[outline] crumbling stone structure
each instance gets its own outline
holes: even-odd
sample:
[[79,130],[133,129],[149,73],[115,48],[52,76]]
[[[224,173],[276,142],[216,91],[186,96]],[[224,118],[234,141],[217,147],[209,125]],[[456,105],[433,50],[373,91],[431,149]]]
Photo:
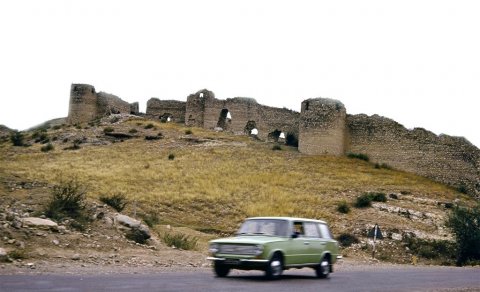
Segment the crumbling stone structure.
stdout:
[[344,155],[346,147],[346,110],[344,105],[339,101],[331,99],[321,98],[309,99],[302,102],[299,133],[299,151],[308,154],[319,154]]
[[129,104],[118,97],[114,95],[102,92],[97,93],[92,85],[85,84],[71,84],[69,111],[67,121],[72,124],[88,122],[106,115],[122,113],[134,114],[138,114],[138,103]]
[[228,131],[238,134],[254,134],[261,139],[266,139],[279,140],[281,133],[293,135],[298,140],[298,126],[300,115],[299,113],[291,110],[270,107],[258,104],[255,99],[241,97],[231,98],[224,100],[215,99],[214,93],[205,89],[187,96],[185,125]]
[[418,174],[452,186],[472,194],[480,195],[480,150],[464,138],[442,135],[438,136],[433,133],[421,128],[409,130],[400,124],[390,119],[376,115],[371,116],[363,115],[348,115],[347,120],[349,139],[348,152],[367,154],[372,162],[380,164],[384,163],[396,169]]
[[[376,115],[372,116],[362,115],[347,115],[345,106],[337,100],[323,98],[307,99],[302,102],[300,113],[291,110],[271,107],[258,104],[255,99],[239,97],[222,100],[215,98],[214,92],[204,89],[188,96],[186,102],[171,100],[150,99],[147,103],[147,117],[180,123],[193,127],[227,131],[237,134],[254,135],[263,140],[276,141],[298,141],[299,152],[311,155],[344,155],[350,152],[368,155],[373,163],[386,164],[396,169],[418,174],[452,186],[476,196],[480,198],[480,150],[465,139],[443,135],[438,136],[426,130],[418,128],[409,130],[392,120]],[[100,92],[96,94],[94,86],[84,84],[72,84],[68,121],[72,123],[87,122],[110,113],[138,113],[138,103],[130,104],[113,95]]]
[[157,98],[152,98],[147,101],[146,115],[151,118],[155,119],[159,119],[165,122],[174,122],[183,123],[185,122],[186,108],[186,103],[181,101],[171,100],[160,100]]

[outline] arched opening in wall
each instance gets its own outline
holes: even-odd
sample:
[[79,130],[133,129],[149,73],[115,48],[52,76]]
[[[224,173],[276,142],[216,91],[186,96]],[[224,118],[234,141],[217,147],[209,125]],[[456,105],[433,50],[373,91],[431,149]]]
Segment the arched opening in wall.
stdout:
[[199,96],[201,98],[203,98],[204,94],[202,93],[200,93]]
[[169,113],[165,113],[161,115],[160,114],[159,118],[162,123],[172,122],[173,120],[173,115]]
[[298,147],[298,137],[293,133],[287,133],[285,140],[285,144],[289,146]]
[[309,103],[308,100],[305,104],[305,110],[309,110]]
[[195,118],[193,118],[193,115],[189,115],[188,120],[188,124],[191,125],[195,123]]
[[275,141],[273,142],[278,142],[279,139],[282,132],[277,129],[273,130],[275,131],[269,133],[268,136],[268,140]]
[[244,132],[248,135],[258,135],[258,131],[257,126],[255,121],[248,121],[244,129]]
[[221,113],[220,111],[220,116],[218,121],[217,124],[216,128],[220,128],[224,130],[228,130],[230,126],[232,118],[231,119],[231,115],[228,109],[222,109]]

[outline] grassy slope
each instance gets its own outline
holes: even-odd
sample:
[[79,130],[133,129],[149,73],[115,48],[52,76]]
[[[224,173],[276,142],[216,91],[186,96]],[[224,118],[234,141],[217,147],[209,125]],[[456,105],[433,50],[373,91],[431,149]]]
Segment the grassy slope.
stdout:
[[[460,196],[457,192],[445,186],[415,175],[388,169],[376,169],[369,163],[354,159],[324,156],[306,156],[297,152],[295,148],[283,147],[284,151],[272,151],[272,144],[254,141],[247,137],[214,132],[193,128],[193,137],[213,139],[215,143],[192,143],[182,138],[186,129],[179,125],[155,123],[156,129],[164,134],[164,140],[146,141],[140,136],[146,132],[139,121],[130,121],[113,127],[119,130],[138,129],[140,138],[102,146],[87,146],[75,151],[64,151],[60,142],[55,142],[56,150],[46,153],[41,152],[38,144],[27,148],[13,147],[8,143],[0,145],[0,175],[5,176],[15,175],[27,180],[44,181],[53,184],[64,178],[76,177],[88,187],[88,196],[95,200],[102,194],[124,193],[133,201],[138,212],[158,214],[163,222],[192,227],[201,230],[211,229],[232,232],[245,217],[261,215],[282,215],[325,219],[330,222],[335,233],[350,231],[357,222],[381,222],[385,225],[402,229],[410,228],[413,223],[407,220],[385,214],[371,209],[363,210],[353,209],[351,213],[346,215],[335,212],[336,204],[342,200],[353,202],[354,198],[365,191],[408,192],[419,197],[450,201]],[[67,130],[48,131],[50,136],[60,135],[64,131],[81,131],[71,128]],[[102,128],[90,129],[82,133],[102,133]],[[415,226],[428,232],[430,226]],[[134,204],[129,205],[127,212],[133,213]],[[175,155],[175,160],[167,160],[170,153]]]

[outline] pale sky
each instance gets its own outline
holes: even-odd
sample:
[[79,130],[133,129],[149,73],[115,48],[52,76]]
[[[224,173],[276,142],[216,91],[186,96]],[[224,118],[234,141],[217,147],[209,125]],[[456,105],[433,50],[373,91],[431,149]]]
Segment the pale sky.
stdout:
[[454,136],[463,136],[478,147],[480,143],[479,119],[480,91],[480,1],[385,1],[310,1],[252,0],[230,1],[226,0],[126,1],[78,1],[0,0],[0,124],[21,130],[68,114],[70,83],[87,83],[95,86],[96,90],[114,94],[129,102],[140,101],[140,110],[145,111],[146,101],[150,98],[185,100],[189,94],[205,88],[213,91],[217,98],[252,97],[262,104],[299,110],[302,101],[309,98],[326,97],[342,100],[350,114],[377,114],[391,118],[409,128],[423,127],[437,134],[443,133]]

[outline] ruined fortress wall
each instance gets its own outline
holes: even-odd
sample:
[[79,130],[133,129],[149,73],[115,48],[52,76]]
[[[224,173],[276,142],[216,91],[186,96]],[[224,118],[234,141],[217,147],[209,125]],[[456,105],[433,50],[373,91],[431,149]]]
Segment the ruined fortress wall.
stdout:
[[299,130],[299,151],[306,154],[315,155],[321,155],[325,154],[332,155],[344,155],[346,145],[346,110],[343,104],[339,101],[331,99],[320,98],[310,99],[302,101]]
[[86,84],[72,84],[71,86],[69,108],[69,113],[67,121],[72,124],[88,122],[106,115],[111,114],[124,113],[129,114],[136,110],[138,113],[138,103],[131,104],[114,95],[102,92],[96,93],[95,89],[93,86]]
[[349,140],[348,152],[367,154],[373,163],[385,163],[397,169],[418,174],[458,188],[466,188],[470,194],[480,195],[480,150],[463,138],[453,137],[445,135],[437,136],[430,132],[420,128],[409,130],[393,120],[376,115],[369,116],[363,115],[352,115],[347,117]]
[[122,113],[126,114],[130,114],[131,110],[130,103],[124,101],[117,96],[108,93],[102,92],[97,93],[97,117],[100,117],[111,114],[118,114]]
[[97,114],[97,95],[94,87],[90,85],[86,84],[72,84],[70,92],[69,111],[67,120],[70,124],[74,124],[91,121],[96,118]]
[[[291,133],[298,137],[298,121],[300,114],[296,112],[286,109],[282,109],[265,106],[258,104],[254,99],[241,97],[231,98],[224,100],[216,99],[211,92],[204,90],[191,95],[187,98],[186,115],[186,121],[187,125],[198,126],[208,129],[222,128],[223,130],[232,132],[238,134],[249,134],[249,130],[253,127],[258,130],[258,137],[262,139],[268,139],[268,134],[276,130]],[[227,119],[227,113],[229,113],[231,119]],[[198,93],[203,93],[202,97]]]
[[205,89],[204,89],[192,94],[190,94],[187,98],[186,106],[185,123],[187,126],[198,127],[204,127],[205,105],[205,100],[209,98],[214,98],[214,93]]
[[173,100],[160,100],[156,98],[152,98],[147,101],[146,115],[151,118],[164,119],[168,117],[172,118],[174,122],[183,123],[185,122],[186,110],[186,102],[179,101]]

